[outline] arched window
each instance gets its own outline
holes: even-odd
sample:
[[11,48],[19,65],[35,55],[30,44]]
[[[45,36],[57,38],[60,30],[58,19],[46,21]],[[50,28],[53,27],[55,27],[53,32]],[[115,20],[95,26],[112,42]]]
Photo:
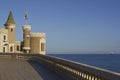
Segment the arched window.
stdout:
[[11,46],[10,48],[10,52],[12,52],[13,51],[13,47]]
[[4,41],[6,41],[6,36],[4,34]]
[[3,47],[3,52],[5,52],[5,47]]
[[17,45],[17,51],[19,51],[19,45]]

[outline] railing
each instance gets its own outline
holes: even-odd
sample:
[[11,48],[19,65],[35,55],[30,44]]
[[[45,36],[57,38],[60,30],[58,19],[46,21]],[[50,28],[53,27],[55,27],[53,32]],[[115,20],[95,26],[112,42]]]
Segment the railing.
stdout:
[[65,80],[120,80],[120,73],[113,72],[111,71],[98,68],[84,64],[79,63],[63,59],[53,57],[41,55],[40,54],[37,61],[40,61],[41,64],[43,64],[57,73],[61,75],[61,76],[65,78]]
[[0,54],[0,58],[3,57],[14,59],[18,59],[33,60],[37,61],[41,64],[47,67],[53,71],[60,75],[64,78],[66,79],[64,80],[120,80],[120,73],[113,72],[111,71],[98,68],[84,64],[79,63],[63,59],[58,58],[45,55],[35,54],[9,54],[3,53],[5,54]]

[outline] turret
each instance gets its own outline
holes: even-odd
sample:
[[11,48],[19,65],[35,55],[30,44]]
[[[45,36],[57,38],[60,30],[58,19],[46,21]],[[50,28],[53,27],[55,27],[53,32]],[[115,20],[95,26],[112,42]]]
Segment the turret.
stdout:
[[4,25],[7,30],[8,28],[8,42],[10,43],[14,43],[16,40],[16,26],[13,16],[12,11],[10,11],[8,18],[5,24]]
[[23,28],[23,50],[25,53],[29,53],[30,51],[30,34],[31,26],[29,25],[24,25]]

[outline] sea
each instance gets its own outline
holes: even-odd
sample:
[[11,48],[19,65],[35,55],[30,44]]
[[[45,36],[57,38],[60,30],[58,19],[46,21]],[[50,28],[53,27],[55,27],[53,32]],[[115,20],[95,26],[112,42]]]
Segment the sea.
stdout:
[[48,54],[49,56],[53,56],[65,59],[75,61],[81,63],[87,64],[93,66],[105,69],[116,72],[120,73],[120,54],[76,54],[72,53],[74,54]]

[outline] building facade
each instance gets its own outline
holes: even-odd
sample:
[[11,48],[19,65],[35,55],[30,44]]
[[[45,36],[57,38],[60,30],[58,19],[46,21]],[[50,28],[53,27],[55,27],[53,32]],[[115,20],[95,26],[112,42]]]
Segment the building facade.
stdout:
[[16,41],[16,26],[11,10],[8,17],[8,18],[5,24],[4,23],[5,28],[0,28],[0,52],[3,53],[25,53],[36,54],[40,53],[38,54],[46,54],[46,34],[44,33],[32,33],[31,30],[31,26],[29,25],[25,25],[21,26],[23,27],[23,41]]

